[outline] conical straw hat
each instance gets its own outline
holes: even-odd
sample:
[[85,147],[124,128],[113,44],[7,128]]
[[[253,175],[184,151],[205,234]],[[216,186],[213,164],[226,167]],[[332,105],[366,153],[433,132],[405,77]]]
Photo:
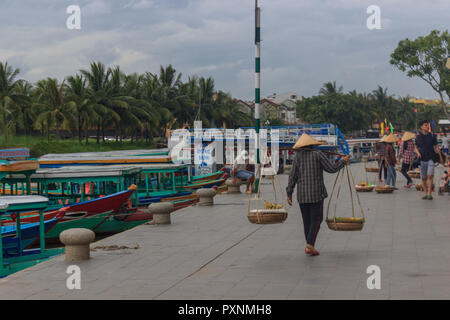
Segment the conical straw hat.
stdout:
[[309,135],[305,133],[302,134],[302,135],[297,141],[293,148],[294,149],[298,149],[307,146],[317,145],[321,145],[322,143],[313,138]]
[[405,132],[402,137],[402,141],[407,141],[415,138],[415,134],[411,132]]
[[380,140],[379,142],[385,142],[385,140],[388,136],[387,135],[383,135],[383,136]]
[[391,133],[390,135],[385,138],[384,142],[389,143],[394,143],[398,141],[398,139],[395,135]]

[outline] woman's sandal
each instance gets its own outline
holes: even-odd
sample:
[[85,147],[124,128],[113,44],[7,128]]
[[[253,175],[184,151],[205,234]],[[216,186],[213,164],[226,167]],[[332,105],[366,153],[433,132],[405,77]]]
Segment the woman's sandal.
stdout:
[[319,253],[313,246],[307,245],[307,247],[305,249],[305,253],[308,254],[312,255],[313,256],[319,255]]

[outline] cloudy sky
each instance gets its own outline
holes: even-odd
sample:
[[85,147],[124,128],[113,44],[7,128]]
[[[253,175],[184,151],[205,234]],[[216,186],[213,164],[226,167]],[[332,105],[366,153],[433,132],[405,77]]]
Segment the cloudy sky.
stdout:
[[[158,72],[160,65],[172,64],[183,75],[183,79],[193,75],[215,78],[216,87],[238,98],[254,99],[254,0],[14,0],[0,0],[0,61],[6,61],[21,70],[20,77],[33,82],[49,76],[62,79],[88,67],[91,61],[101,61],[107,65],[119,65],[126,72]],[[426,35],[433,29],[444,30],[450,27],[450,0],[259,0],[261,11],[261,61],[262,73],[261,88],[263,96],[290,91],[295,91],[304,96],[316,95],[324,82],[335,81],[347,91],[354,90],[368,93],[380,85],[389,89],[388,93],[403,96],[408,94],[419,97],[437,97],[421,79],[411,79],[389,64],[389,56],[400,40]],[[81,30],[70,30],[65,26],[69,15],[65,12],[69,5],[78,5],[81,9]],[[369,14],[365,12],[369,5],[378,5],[381,10],[381,30],[369,30],[366,25]]]

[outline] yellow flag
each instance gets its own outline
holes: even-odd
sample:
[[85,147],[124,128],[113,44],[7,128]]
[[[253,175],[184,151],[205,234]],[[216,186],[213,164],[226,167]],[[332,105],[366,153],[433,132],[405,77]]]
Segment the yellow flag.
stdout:
[[384,135],[384,124],[385,123],[381,122],[381,135]]

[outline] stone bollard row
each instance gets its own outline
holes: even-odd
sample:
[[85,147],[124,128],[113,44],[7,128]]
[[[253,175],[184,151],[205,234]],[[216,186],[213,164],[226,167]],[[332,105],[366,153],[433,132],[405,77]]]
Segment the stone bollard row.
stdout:
[[171,219],[170,215],[174,210],[174,206],[172,202],[159,202],[157,203],[153,203],[147,207],[149,211],[153,216],[153,221],[154,225],[167,224],[171,224]]
[[241,193],[240,188],[242,181],[239,179],[236,180],[236,183],[233,183],[232,179],[229,179],[225,181],[225,185],[226,184],[228,189],[227,194],[236,194]]
[[197,196],[198,194],[199,200],[198,205],[201,206],[212,206],[213,204],[213,199],[216,194],[216,190],[215,190],[211,188],[204,188],[196,191]]
[[60,233],[59,238],[61,242],[65,245],[65,261],[71,261],[88,260],[90,257],[90,243],[95,240],[95,233],[91,230],[83,228],[71,228],[64,231]]

